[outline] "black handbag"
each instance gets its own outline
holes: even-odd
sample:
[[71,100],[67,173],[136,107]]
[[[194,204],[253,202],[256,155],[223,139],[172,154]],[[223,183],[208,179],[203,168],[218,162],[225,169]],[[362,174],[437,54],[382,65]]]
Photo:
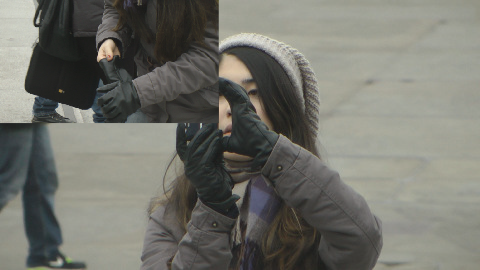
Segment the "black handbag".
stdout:
[[93,103],[98,85],[99,79],[97,67],[98,67],[95,57],[84,57],[77,61],[67,61],[51,55],[45,52],[42,47],[36,44],[33,51],[25,81],[25,90],[29,93],[49,99],[81,109],[89,109]]
[[39,0],[38,6],[34,18],[34,25],[39,28],[39,46],[47,53],[65,60],[74,61],[79,60],[81,56],[80,51],[72,32],[72,23],[73,5],[72,0]]

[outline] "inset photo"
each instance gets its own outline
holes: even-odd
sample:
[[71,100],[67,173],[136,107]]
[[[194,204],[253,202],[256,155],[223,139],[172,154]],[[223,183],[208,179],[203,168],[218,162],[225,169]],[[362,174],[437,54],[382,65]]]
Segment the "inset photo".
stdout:
[[70,1],[54,0],[20,0],[5,3],[0,16],[5,20],[0,49],[3,60],[1,70],[3,83],[0,90],[0,123],[164,123],[195,122],[218,123],[218,72],[219,0],[160,0],[74,0]]

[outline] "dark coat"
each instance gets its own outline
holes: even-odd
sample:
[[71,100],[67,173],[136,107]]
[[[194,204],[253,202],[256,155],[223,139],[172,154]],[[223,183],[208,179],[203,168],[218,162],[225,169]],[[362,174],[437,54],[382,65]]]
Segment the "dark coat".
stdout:
[[98,27],[101,23],[104,9],[104,0],[73,0],[74,11],[73,16],[73,32],[75,37],[95,37]]

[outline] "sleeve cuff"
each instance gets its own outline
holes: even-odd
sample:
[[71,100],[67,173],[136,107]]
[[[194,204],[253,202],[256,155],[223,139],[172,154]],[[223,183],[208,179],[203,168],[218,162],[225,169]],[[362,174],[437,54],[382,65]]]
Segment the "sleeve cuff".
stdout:
[[221,233],[230,233],[234,226],[237,218],[231,218],[216,211],[210,208],[198,200],[196,205],[192,212],[191,224],[197,228],[202,231]]
[[301,150],[301,147],[293,143],[288,139],[281,134],[278,139],[271,154],[262,170],[262,174],[268,179],[275,185],[283,179],[282,175],[285,175],[285,172],[293,166],[297,159]]

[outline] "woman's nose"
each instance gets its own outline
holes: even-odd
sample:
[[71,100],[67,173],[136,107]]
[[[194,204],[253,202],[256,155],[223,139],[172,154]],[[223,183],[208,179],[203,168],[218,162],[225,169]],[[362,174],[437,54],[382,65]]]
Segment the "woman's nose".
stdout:
[[219,104],[219,112],[222,117],[231,117],[232,115],[231,111],[231,107],[230,107],[228,102],[227,101],[224,97],[220,97]]

